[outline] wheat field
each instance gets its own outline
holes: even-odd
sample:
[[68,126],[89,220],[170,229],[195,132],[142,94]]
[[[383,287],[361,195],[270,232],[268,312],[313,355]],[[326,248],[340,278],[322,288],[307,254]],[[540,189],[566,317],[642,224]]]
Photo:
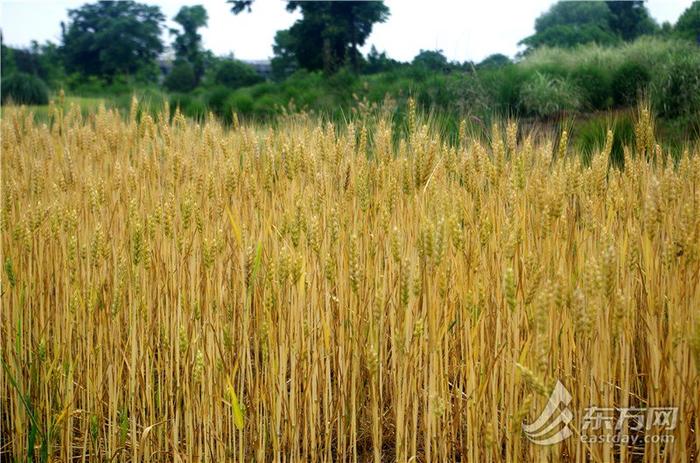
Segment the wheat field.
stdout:
[[[700,449],[700,151],[690,147],[676,160],[656,143],[650,111],[640,110],[635,143],[624,148],[624,167],[610,161],[613,135],[587,161],[568,145],[566,132],[557,137],[525,132],[512,120],[494,126],[487,140],[462,129],[458,141],[448,141],[410,106],[406,127],[399,131],[384,112],[368,113],[336,126],[310,117],[288,117],[273,126],[190,121],[166,108],[152,118],[134,103],[128,116],[103,108],[90,115],[52,105],[48,122],[38,122],[25,108],[4,108],[2,118],[2,256],[0,414],[0,460],[67,461],[408,461],[525,462],[556,461],[697,462]],[[678,406],[672,443],[649,442],[633,445],[582,442],[580,417],[590,404],[606,407]],[[570,391],[573,437],[551,446],[534,445],[524,436],[521,425],[535,421],[557,380]]]

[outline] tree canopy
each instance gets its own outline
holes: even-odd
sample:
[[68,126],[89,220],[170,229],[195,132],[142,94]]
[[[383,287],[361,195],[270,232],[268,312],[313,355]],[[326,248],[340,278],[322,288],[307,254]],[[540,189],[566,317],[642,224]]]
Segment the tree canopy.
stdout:
[[421,50],[414,58],[411,64],[433,71],[441,71],[447,67],[448,61],[444,55],[442,50]]
[[478,63],[477,68],[496,68],[510,64],[511,64],[511,59],[507,56],[500,53],[496,53],[488,56],[480,62]]
[[689,8],[688,7],[679,18],[673,31],[679,36],[686,39],[693,40],[700,43],[700,1],[694,1]]
[[134,74],[153,66],[156,58],[163,50],[163,44],[160,37],[161,25],[165,18],[158,7],[142,4],[129,0],[123,1],[101,1],[79,7],[68,11],[69,22],[67,26],[62,23],[62,51],[66,68],[70,72],[79,72],[85,75],[94,75],[110,79],[119,74]]
[[[291,66],[290,59],[293,56],[296,65],[311,70],[322,70],[332,73],[344,64],[350,64],[356,71],[362,58],[359,49],[371,33],[374,23],[383,22],[389,17],[389,8],[381,1],[288,1],[287,6],[288,12],[300,11],[303,17],[296,21],[287,32],[280,31],[275,37],[275,52],[277,60],[277,67],[287,69]],[[251,10],[253,0],[226,0],[232,5],[231,10],[235,14]]]
[[310,69],[323,69],[330,72],[349,62],[356,70],[361,57],[357,47],[363,46],[375,23],[387,21],[390,10],[381,1],[346,1],[342,2],[322,1],[317,2],[289,1],[286,9],[291,12],[299,9],[303,16],[290,29],[290,34],[295,38],[294,43],[296,47],[294,52],[301,66]]
[[240,61],[233,59],[222,59],[217,65],[213,76],[215,84],[226,87],[230,89],[234,89],[259,83],[262,79],[252,67]]
[[659,27],[650,15],[643,1],[636,0],[632,1],[620,1],[618,0],[605,2],[610,10],[609,26],[612,31],[620,36],[623,40],[628,41],[633,40],[642,35],[654,33]]
[[[198,31],[201,27],[206,27],[208,20],[208,15],[205,8],[201,5],[196,5],[192,6],[183,6],[173,20],[181,26],[182,32],[174,29],[170,31],[176,35],[173,45],[177,60],[186,62],[191,66],[194,76],[194,84],[196,85],[200,82],[205,70],[205,54],[202,45],[202,38]],[[181,66],[181,70],[185,70],[185,66]]]
[[535,20],[535,33],[519,42],[529,48],[536,48],[542,46],[572,47],[581,44],[593,42],[606,45],[622,41],[632,40],[641,35],[654,32],[658,27],[650,15],[642,1],[633,1],[584,2],[580,1],[560,1],[555,4],[546,12]]
[[273,49],[274,57],[271,62],[272,71],[273,77],[277,80],[281,80],[288,76],[298,68],[298,64],[294,55],[294,38],[288,29],[276,31],[274,39]]

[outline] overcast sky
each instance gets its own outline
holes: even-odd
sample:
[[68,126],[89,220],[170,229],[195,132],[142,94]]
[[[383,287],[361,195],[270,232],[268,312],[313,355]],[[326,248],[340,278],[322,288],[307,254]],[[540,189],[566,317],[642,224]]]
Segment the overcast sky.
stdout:
[[[552,4],[554,0],[434,0],[429,2],[414,0],[387,0],[391,15],[386,23],[376,25],[363,50],[367,52],[372,44],[397,60],[409,61],[422,49],[442,49],[449,60],[461,61],[470,60],[478,61],[493,53],[503,53],[512,57],[518,50],[518,41],[534,32],[534,20]],[[140,0],[146,3],[159,5],[168,19],[173,18],[182,5],[203,4],[209,13],[209,26],[202,31],[205,46],[219,55],[233,53],[237,58],[246,60],[271,58],[272,46],[275,31],[289,27],[299,17],[298,13],[292,14],[285,11],[286,2],[279,0],[256,0],[252,12],[233,16],[224,0],[196,1],[156,1]],[[0,25],[5,43],[14,46],[26,46],[33,40],[58,42],[60,38],[60,22],[67,20],[67,9],[79,7],[85,0],[0,0]],[[653,17],[660,23],[666,21],[674,23],[682,12],[691,4],[693,0],[648,0],[647,5]]]

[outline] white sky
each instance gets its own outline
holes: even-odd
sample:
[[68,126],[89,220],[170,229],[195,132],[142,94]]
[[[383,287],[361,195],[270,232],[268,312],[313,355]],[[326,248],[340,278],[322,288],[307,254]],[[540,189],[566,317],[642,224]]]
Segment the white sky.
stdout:
[[[367,52],[372,44],[396,60],[409,61],[422,49],[442,49],[449,60],[461,61],[470,60],[478,61],[493,53],[503,53],[512,57],[518,50],[517,42],[534,32],[534,19],[548,9],[555,0],[432,0],[428,2],[415,0],[387,0],[391,15],[386,23],[376,25],[363,50]],[[286,12],[284,0],[255,0],[252,12],[234,16],[224,0],[179,1],[169,0],[138,0],[144,3],[159,5],[167,18],[173,18],[182,5],[203,4],[209,13],[209,26],[202,31],[204,45],[218,55],[233,53],[238,59],[265,59],[272,57],[272,45],[275,32],[280,29],[288,28],[300,15]],[[0,0],[0,26],[5,44],[16,46],[27,46],[31,40],[60,42],[60,21],[67,21],[67,10],[85,4],[86,0]],[[660,23],[666,21],[674,23],[683,11],[692,4],[692,0],[648,0],[647,5],[653,17]],[[172,39],[166,35],[166,44]]]

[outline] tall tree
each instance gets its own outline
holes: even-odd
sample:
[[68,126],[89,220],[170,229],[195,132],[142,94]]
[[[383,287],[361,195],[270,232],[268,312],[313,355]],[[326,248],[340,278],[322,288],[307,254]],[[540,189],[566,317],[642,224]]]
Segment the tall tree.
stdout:
[[372,45],[368,54],[367,57],[366,63],[363,69],[363,73],[367,74],[371,74],[388,71],[401,67],[404,64],[388,57],[385,51],[379,52],[376,47]]
[[447,59],[443,53],[443,50],[425,50],[421,49],[419,53],[413,58],[412,65],[420,67],[432,71],[443,71],[448,67],[448,63]]
[[275,80],[282,80],[290,75],[299,67],[293,51],[295,48],[294,39],[291,35],[289,29],[276,31],[273,47],[274,57],[271,62],[272,71],[272,75]]
[[700,45],[700,1],[695,0],[684,12],[679,18],[674,28],[674,33],[683,38],[695,41]]
[[[278,49],[286,52],[285,61],[292,54],[299,66],[311,70],[323,69],[328,72],[333,72],[347,62],[357,69],[361,58],[358,48],[362,46],[371,32],[374,24],[384,22],[389,16],[389,8],[381,1],[288,1],[287,6],[289,12],[300,11],[303,17],[296,21],[286,34],[279,36],[282,43],[278,43]],[[227,0],[234,14],[250,10],[253,0]]]
[[11,48],[6,46],[4,43],[2,31],[0,31],[0,77],[4,78],[9,75],[16,71],[16,66],[14,56],[14,50]]
[[[50,42],[40,45],[37,41],[32,41],[30,47],[25,49],[15,49],[3,46],[3,53],[9,53],[9,56],[3,58],[3,63],[7,63],[11,68],[15,68],[19,72],[34,75],[49,83],[53,82],[63,75],[61,57],[56,45]],[[2,74],[6,74],[5,69]]]
[[612,14],[609,7],[604,2],[577,2],[559,1],[546,12],[537,18],[535,22],[535,33],[519,42],[530,48],[536,48],[540,46],[552,46],[569,47],[585,43],[594,42],[604,44],[614,43],[619,40],[616,34],[611,30],[610,25]]
[[295,37],[296,48],[294,51],[301,66],[310,69],[323,69],[330,72],[334,71],[348,61],[356,71],[361,57],[358,48],[363,45],[370,34],[375,23],[385,22],[389,16],[389,8],[382,1],[345,1],[341,2],[325,1],[310,2],[302,1],[289,1],[286,9],[291,12],[299,10],[303,16],[290,29],[291,35]]
[[104,77],[111,80],[117,75],[124,74],[129,75],[155,68],[155,58],[163,51],[163,44],[160,37],[161,25],[165,19],[159,7],[146,5],[129,0],[123,1],[100,1],[68,11],[69,25],[62,24],[62,51],[67,71]]
[[201,5],[196,5],[192,6],[183,6],[173,20],[181,26],[182,31],[171,29],[171,33],[176,35],[173,45],[177,60],[183,61],[189,63],[192,67],[194,73],[195,85],[199,83],[204,73],[205,67],[205,54],[202,45],[202,38],[198,31],[201,27],[206,27],[208,20],[208,16],[205,8]]
[[616,0],[603,2],[560,1],[555,4],[546,12],[536,19],[535,26],[536,33],[524,39],[520,43],[532,48],[543,46],[550,46],[569,47],[585,43],[594,42],[601,44],[611,44],[621,40],[627,41],[632,40],[642,35],[656,32],[660,28],[651,16],[643,1],[639,0],[624,1]]
[[642,0],[618,0],[614,1],[607,1],[606,3],[611,12],[611,16],[609,20],[610,29],[624,40],[627,41],[633,40],[642,35],[654,33],[659,28]]

